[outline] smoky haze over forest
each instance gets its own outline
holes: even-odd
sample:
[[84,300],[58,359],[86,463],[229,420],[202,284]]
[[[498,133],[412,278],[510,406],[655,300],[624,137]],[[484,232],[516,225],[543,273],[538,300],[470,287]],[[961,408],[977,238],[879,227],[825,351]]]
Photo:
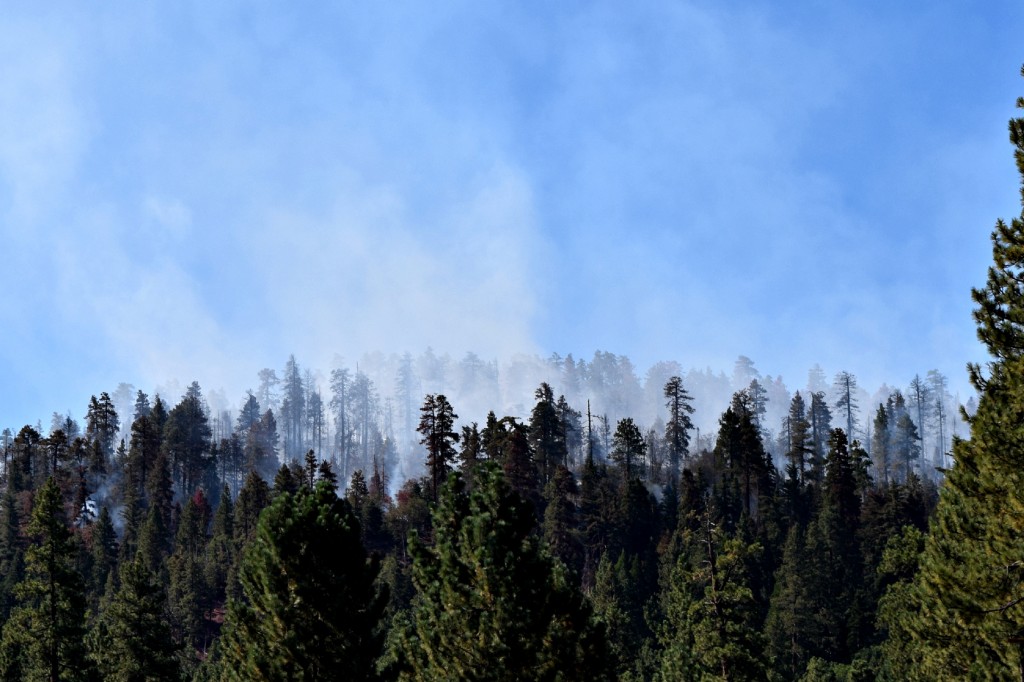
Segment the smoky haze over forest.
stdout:
[[[349,364],[338,356],[328,370],[306,364],[292,355],[281,366],[256,370],[245,389],[228,390],[199,382],[216,444],[239,429],[251,394],[262,412],[272,409],[280,439],[277,456],[281,462],[300,460],[309,448],[332,463],[345,482],[354,470],[383,467],[392,488],[423,474],[424,458],[417,427],[425,394],[445,394],[459,416],[457,427],[485,424],[489,412],[528,421],[542,382],[575,413],[575,434],[570,439],[570,457],[578,465],[591,442],[595,456],[603,460],[618,421],[629,416],[639,425],[657,458],[656,444],[664,433],[666,412],[665,385],[672,376],[679,376],[694,402],[692,452],[713,448],[720,417],[736,392],[752,396],[764,444],[781,471],[787,446],[787,417],[797,392],[809,407],[815,394],[831,412],[831,424],[846,429],[848,416],[853,418],[853,436],[870,448],[878,406],[893,406],[894,398],[916,424],[922,456],[917,466],[924,477],[933,477],[935,466],[944,466],[953,436],[968,434],[959,414],[960,404],[973,411],[974,398],[951,388],[947,377],[938,370],[923,370],[898,383],[864,386],[853,372],[827,372],[815,364],[801,382],[786,383],[781,376],[762,373],[752,359],[740,355],[729,372],[707,368],[685,368],[676,361],[662,361],[645,368],[636,366],[627,356],[599,351],[588,358],[520,354],[495,361],[471,352],[458,358],[429,349],[416,355],[370,353]],[[125,382],[108,391],[121,423],[119,438],[129,439],[139,389],[173,407],[189,386],[173,379],[148,390]],[[51,429],[66,428],[67,420],[81,420],[82,413],[53,412]],[[843,390],[849,382],[851,409],[847,415]]]
[[1015,3],[993,3],[965,18],[955,6],[721,5],[694,2],[530,7],[468,3],[320,6],[226,4],[142,6],[125,3],[73,6],[42,14],[35,3],[11,2],[0,19],[0,231],[5,249],[0,302],[0,415],[8,424],[33,423],[54,409],[80,412],[89,395],[123,381],[150,388],[175,377],[234,395],[255,383],[253,368],[281,366],[290,353],[327,376],[338,352],[352,369],[367,350],[449,353],[456,364],[467,349],[503,365],[520,353],[589,356],[596,348],[629,355],[642,381],[649,367],[665,358],[727,374],[741,353],[794,391],[815,361],[833,375],[846,367],[871,391],[938,366],[965,392],[965,363],[985,359],[970,322],[970,287],[981,283],[990,255],[984,238],[995,216],[1011,214],[1019,199],[1004,178],[1012,169],[1002,133],[1016,87]]

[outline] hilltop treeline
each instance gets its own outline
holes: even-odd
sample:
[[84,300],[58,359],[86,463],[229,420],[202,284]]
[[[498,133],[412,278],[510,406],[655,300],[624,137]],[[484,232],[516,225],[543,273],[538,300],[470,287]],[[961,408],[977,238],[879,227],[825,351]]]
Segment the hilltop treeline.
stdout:
[[[258,672],[300,667],[304,676],[332,678],[341,669],[414,679],[446,678],[454,665],[465,665],[465,679],[489,678],[500,665],[517,680],[531,677],[524,664],[550,671],[537,679],[569,674],[630,679],[681,679],[690,674],[798,678],[809,669],[878,669],[886,630],[878,602],[890,585],[909,576],[883,557],[920,538],[937,496],[912,415],[900,393],[879,407],[873,438],[875,457],[858,441],[850,442],[820,394],[792,397],[782,440],[763,429],[764,400],[757,381],[733,395],[709,448],[694,444],[693,401],[683,380],[675,375],[662,385],[663,420],[645,433],[630,416],[608,427],[540,383],[527,419],[489,413],[482,424],[457,425],[456,407],[442,394],[428,394],[418,406],[416,426],[424,475],[388,485],[387,439],[380,437],[367,458],[351,456],[348,484],[339,484],[338,461],[308,448],[301,458],[287,457],[288,408],[263,410],[250,394],[230,434],[217,440],[200,387],[194,383],[173,407],[137,392],[129,440],[117,441],[119,416],[108,394],[91,400],[83,432],[69,419],[44,438],[32,426],[21,429],[5,451],[0,597],[5,623],[2,661],[18,677],[52,664],[115,679],[132,666],[164,675],[260,678]],[[770,450],[781,449],[784,467],[778,468]]]

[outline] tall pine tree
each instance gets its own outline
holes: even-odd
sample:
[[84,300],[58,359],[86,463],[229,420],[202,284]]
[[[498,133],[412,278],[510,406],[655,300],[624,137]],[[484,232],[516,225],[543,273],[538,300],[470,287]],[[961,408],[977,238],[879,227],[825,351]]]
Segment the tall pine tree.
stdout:
[[[955,442],[953,453],[955,463],[947,475],[920,559],[920,569],[908,598],[910,614],[904,624],[912,639],[906,651],[921,679],[1020,679],[1024,664],[1024,412],[1024,213],[1007,223],[999,219],[992,235],[993,259],[984,288],[972,291],[979,337],[993,358],[986,373],[977,365],[968,366],[971,379],[981,396],[971,423],[971,440]],[[1018,171],[1024,180],[1024,118],[1014,118],[1008,125]],[[1017,108],[1024,108],[1024,98],[1018,98]]]

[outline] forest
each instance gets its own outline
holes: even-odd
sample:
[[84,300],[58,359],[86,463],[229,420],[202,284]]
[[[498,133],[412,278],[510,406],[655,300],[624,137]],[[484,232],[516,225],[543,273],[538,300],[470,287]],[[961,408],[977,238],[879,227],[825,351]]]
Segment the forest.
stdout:
[[[322,377],[289,358],[281,372],[263,368],[237,410],[193,381],[175,402],[124,385],[89,400],[82,425],[71,415],[54,413],[49,429],[30,425],[3,432],[0,532],[0,678],[23,680],[1021,680],[1024,669],[1024,216],[995,223],[992,264],[985,285],[972,291],[978,333],[992,361],[967,368],[977,394],[962,405],[938,370],[868,396],[850,372],[839,372],[829,385],[819,367],[811,371],[806,389],[789,393],[780,378],[763,377],[742,357],[731,378],[660,362],[640,381],[629,359],[600,351],[590,360],[516,358],[502,369],[471,354],[458,363],[433,355],[370,358]],[[1018,169],[1024,179],[1024,118],[1009,125]]]

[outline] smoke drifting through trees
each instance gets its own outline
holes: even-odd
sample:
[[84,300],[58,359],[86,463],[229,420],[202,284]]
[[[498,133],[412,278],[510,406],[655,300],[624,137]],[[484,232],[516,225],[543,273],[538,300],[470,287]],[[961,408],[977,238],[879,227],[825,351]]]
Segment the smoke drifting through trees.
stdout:
[[[564,437],[565,459],[578,464],[591,449],[598,459],[608,459],[616,447],[613,436],[619,421],[630,417],[646,442],[648,466],[675,474],[681,457],[714,449],[720,418],[737,392],[743,392],[751,421],[779,471],[793,465],[804,476],[819,477],[831,427],[842,427],[871,454],[876,480],[904,480],[910,471],[935,479],[935,469],[944,465],[954,432],[966,432],[959,414],[960,397],[949,395],[947,378],[937,370],[913,374],[903,389],[884,386],[869,395],[850,371],[839,371],[831,385],[818,365],[809,370],[805,386],[787,386],[780,376],[762,375],[750,358],[738,357],[731,376],[709,368],[684,371],[677,361],[658,362],[641,374],[628,357],[598,350],[588,361],[569,356],[518,355],[502,361],[484,360],[472,352],[458,359],[428,349],[419,355],[367,354],[351,367],[341,362],[328,370],[306,367],[292,355],[281,367],[255,370],[252,387],[233,398],[220,391],[202,391],[196,381],[189,385],[180,404],[171,390],[160,392],[169,418],[180,426],[182,444],[168,463],[173,478],[180,483],[196,471],[196,442],[210,439],[217,447],[219,473],[235,493],[243,473],[253,467],[269,480],[282,462],[301,461],[309,450],[330,464],[344,486],[358,469],[393,489],[404,481],[425,474],[422,437],[417,431],[424,395],[444,395],[460,417],[457,429],[485,423],[489,411],[529,421],[539,402],[574,425]],[[84,432],[98,437],[103,452],[94,454],[94,467],[114,456],[119,444],[132,445],[131,422],[149,410],[150,396],[125,382],[90,402]],[[51,432],[62,431],[70,443],[82,430],[71,414],[52,414]],[[12,431],[2,440],[5,465],[14,449]],[[678,402],[682,395],[666,396],[667,383],[686,393],[686,410]]]

